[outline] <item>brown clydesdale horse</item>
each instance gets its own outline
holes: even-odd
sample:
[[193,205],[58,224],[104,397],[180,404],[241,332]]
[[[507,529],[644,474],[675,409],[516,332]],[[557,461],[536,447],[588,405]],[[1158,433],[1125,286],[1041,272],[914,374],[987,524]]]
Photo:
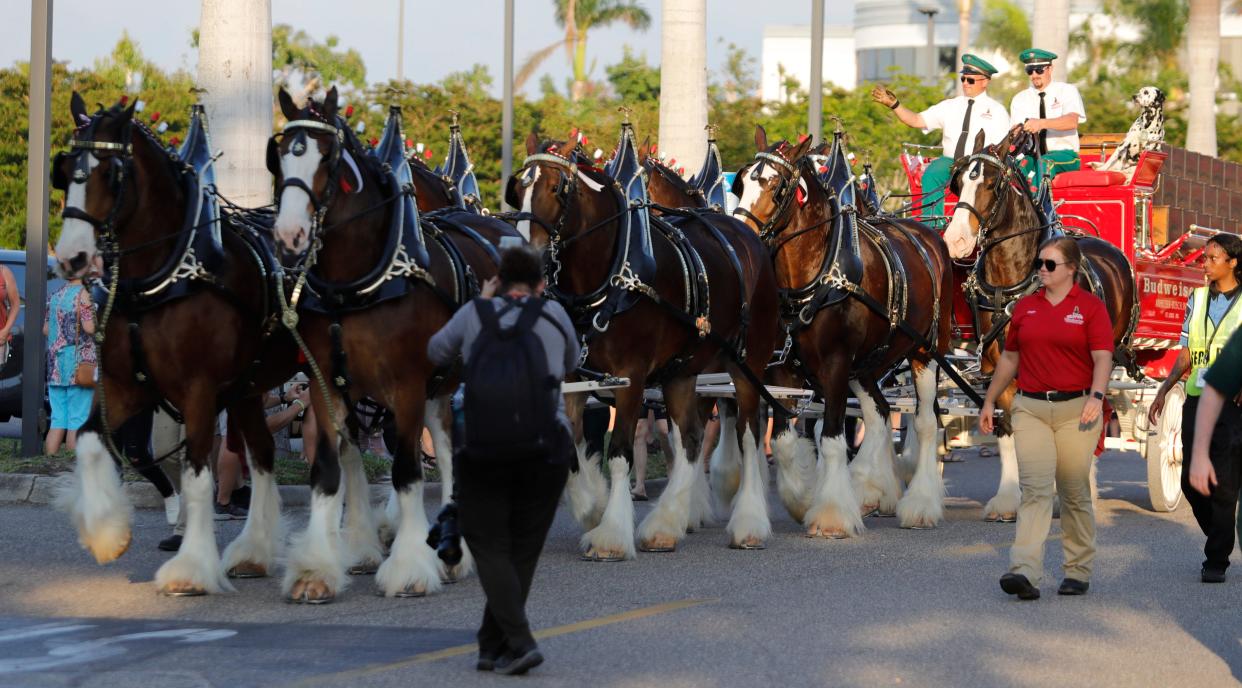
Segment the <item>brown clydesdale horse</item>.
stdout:
[[[417,234],[402,235],[394,253],[391,234],[404,205],[404,193],[395,175],[378,159],[364,150],[338,113],[335,87],[319,102],[299,108],[282,89],[278,101],[288,123],[269,145],[269,165],[276,179],[278,211],[273,231],[278,253],[286,264],[310,265],[307,281],[334,295],[315,307],[299,305],[299,330],[314,360],[337,389],[328,399],[319,385],[312,385],[312,401],[326,428],[341,427],[345,412],[365,395],[392,413],[398,439],[393,451],[393,481],[399,512],[396,536],[389,555],[378,568],[376,581],[387,596],[417,596],[439,589],[442,576],[451,579],[470,566],[466,560],[454,570],[441,571],[433,550],[426,543],[428,524],[424,510],[420,439],[425,422],[433,432],[446,492],[451,492],[451,449],[446,433],[452,382],[426,358],[427,343],[470,293],[450,293],[464,271],[473,277],[468,289],[497,274],[494,256],[476,242],[424,238],[426,265],[419,263]],[[341,555],[337,541],[341,506],[338,436],[323,432],[312,474],[312,515],[304,539],[313,555],[297,559],[284,583],[293,598],[311,601],[330,600],[344,583],[345,565],[370,563],[380,556],[379,540],[367,505],[364,477],[352,467],[349,491],[360,488],[358,527],[346,526],[348,554]],[[341,435],[350,455],[358,450]],[[517,237],[506,225],[504,233]]]
[[656,156],[648,154],[648,149],[645,142],[639,150],[640,161],[648,174],[647,192],[652,203],[666,207],[677,208],[687,207],[696,208],[707,208],[707,202],[703,192],[686,181],[678,172],[667,165]]
[[[228,223],[219,228],[199,222],[199,204],[207,202],[205,183],[188,164],[170,153],[151,131],[133,119],[134,107],[115,106],[88,116],[82,98],[74,92],[70,108],[76,128],[70,151],[58,155],[53,168],[53,185],[65,191],[64,227],[56,247],[60,270],[67,276],[83,277],[100,257],[105,263],[105,283],[115,287],[111,303],[99,312],[104,323],[94,407],[79,435],[74,480],[63,486],[58,503],[71,514],[82,544],[102,563],[116,559],[129,548],[131,508],[112,463],[118,456],[110,436],[127,419],[166,400],[183,415],[186,434],[186,460],[181,482],[187,526],[179,552],[157,570],[155,581],[162,592],[181,595],[231,590],[224,571],[263,576],[274,566],[279,542],[279,498],[273,476],[273,441],[264,421],[260,393],[287,380],[296,370],[296,349],[284,330],[267,335],[264,322],[271,316],[269,275],[254,246]],[[225,407],[242,432],[250,454],[254,490],[246,528],[225,552],[222,567],[212,523],[213,481],[208,466],[218,412]],[[214,243],[215,260],[205,254]],[[218,230],[218,244],[210,238]]]
[[[742,199],[734,212],[743,216],[771,249],[782,296],[782,319],[789,336],[781,356],[783,377],[792,384],[808,383],[824,398],[824,418],[819,440],[819,467],[816,471],[814,449],[783,426],[772,447],[780,465],[777,488],[792,516],[804,523],[810,536],[848,537],[862,530],[861,514],[897,512],[903,527],[932,527],[942,520],[943,485],[938,471],[935,445],[936,421],[934,411],[938,367],[931,354],[949,349],[951,280],[948,254],[938,234],[917,222],[877,217],[860,218],[848,204],[816,181],[817,164],[807,155],[811,142],[768,144],[765,130],[756,127],[756,160],[738,172],[733,191]],[[903,497],[894,471],[888,405],[877,388],[877,379],[904,359],[910,361],[918,396],[917,443],[907,444],[907,453],[917,457],[916,471]],[[851,389],[860,402],[868,431],[857,457],[847,472],[844,422],[847,398]],[[918,341],[898,324],[903,320],[919,337]]]
[[[539,219],[529,224],[533,242],[548,245],[550,279],[547,294],[563,302],[588,345],[584,368],[630,378],[630,387],[616,391],[616,422],[609,451],[611,489],[601,515],[602,490],[597,490],[596,459],[580,453],[568,489],[574,512],[589,530],[581,540],[587,559],[615,560],[635,557],[633,511],[628,481],[635,429],[647,386],[660,385],[673,427],[670,481],[659,503],[639,527],[639,541],[646,551],[672,551],[687,531],[711,520],[711,507],[704,473],[698,464],[704,423],[696,396],[696,377],[701,372],[728,369],[736,385],[737,425],[732,439],[722,430],[721,449],[742,456],[741,484],[728,526],[733,547],[761,548],[771,532],[759,450],[758,389],[748,382],[725,349],[733,347],[756,380],[762,374],[773,349],[776,326],[776,283],[764,248],[744,225],[720,214],[705,222],[690,217],[672,221],[685,238],[684,243],[653,224],[645,251],[639,225],[646,208],[629,209],[620,189],[605,172],[576,161],[573,142],[539,142],[533,133],[527,139],[528,158],[507,184],[506,201]],[[567,398],[567,411],[580,429],[584,399],[577,394]],[[683,268],[692,253],[702,261],[702,271]],[[724,247],[725,242],[739,258],[736,269]],[[705,296],[710,305],[697,312]]]
[[[963,292],[974,307],[976,335],[982,343],[982,372],[991,373],[1003,350],[1009,318],[1005,307],[1039,287],[1038,273],[1032,267],[1040,241],[1061,230],[1038,211],[1022,172],[1017,169],[1017,154],[1030,155],[1037,147],[1036,138],[1016,127],[999,143],[984,149],[982,137],[976,139],[973,154],[955,164],[949,186],[960,198],[944,235],[951,257],[960,260],[976,255]],[[1124,254],[1115,246],[1097,238],[1082,237],[1077,240],[1085,263],[1077,269],[1081,287],[1097,294],[1107,306],[1113,326],[1115,346],[1123,363],[1130,363],[1126,359],[1130,337],[1136,324],[1138,303],[1133,272]],[[1011,428],[1007,420],[997,424],[1002,471],[997,494],[984,506],[985,521],[1015,521],[1020,499],[1017,460]],[[1016,387],[1012,383],[996,402],[1007,418]]]

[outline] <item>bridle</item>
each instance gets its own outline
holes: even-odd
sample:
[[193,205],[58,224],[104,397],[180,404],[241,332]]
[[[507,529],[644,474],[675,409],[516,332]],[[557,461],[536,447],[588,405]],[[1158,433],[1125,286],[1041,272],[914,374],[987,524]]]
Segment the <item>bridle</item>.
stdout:
[[[94,141],[90,138],[102,117],[98,115],[86,125],[78,129],[70,143],[70,151],[56,154],[53,163],[52,186],[60,190],[67,191],[70,183],[87,183],[93,168],[90,158],[94,157],[98,160],[110,160],[107,185],[114,202],[103,219],[94,217],[83,209],[66,204],[61,214],[63,219],[74,219],[86,222],[95,229],[100,245],[100,252],[106,259],[117,253],[116,223],[124,203],[126,183],[133,171],[132,122],[122,127],[121,142]],[[69,178],[64,177],[60,170],[65,160],[72,161],[73,170]],[[107,156],[93,156],[94,152],[107,152]],[[82,132],[89,137],[81,137]]]
[[[779,231],[775,228],[789,218],[785,217],[791,210],[801,174],[796,166],[779,155],[761,151],[754,157],[758,162],[751,165],[748,174],[746,168],[738,172],[738,176],[733,185],[733,191],[736,196],[741,180],[746,177],[757,182],[765,165],[771,163],[776,169],[780,182],[772,196],[776,209],[766,221],[753,214],[749,209],[739,206],[733,210],[732,214],[741,215],[759,226],[756,231],[765,243],[770,243]],[[787,172],[788,176],[782,174],[781,170]]]
[[[305,118],[290,121],[282,127],[281,132],[270,137],[267,148],[267,166],[272,175],[280,175],[281,180],[276,189],[277,203],[282,198],[285,190],[291,187],[300,189],[305,192],[314,210],[308,236],[313,240],[317,237],[322,226],[323,219],[334,200],[340,174],[340,165],[345,142],[345,134],[341,128],[318,120]],[[322,164],[328,164],[328,177],[323,196],[318,196],[307,181],[299,177],[286,178],[281,174],[280,159],[280,140],[293,133],[289,152],[298,157],[306,153],[309,145],[317,141],[308,134],[313,131],[327,133],[332,136],[331,148]]]
[[560,208],[555,223],[539,221],[549,236],[545,274],[549,284],[556,284],[562,267],[559,256],[573,240],[579,239],[580,235],[567,240],[562,236],[569,214],[570,200],[577,190],[578,169],[577,163],[565,157],[552,153],[529,154],[524,160],[521,169],[517,175],[518,184],[524,188],[529,188],[535,181],[532,165],[543,163],[550,164],[556,171],[558,178],[552,194]]

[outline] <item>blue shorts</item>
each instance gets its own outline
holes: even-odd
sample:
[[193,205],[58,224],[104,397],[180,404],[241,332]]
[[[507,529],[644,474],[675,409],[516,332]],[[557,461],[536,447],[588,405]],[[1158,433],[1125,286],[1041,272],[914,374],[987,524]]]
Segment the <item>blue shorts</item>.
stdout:
[[76,386],[49,385],[47,389],[51,408],[50,429],[56,429],[77,430],[85,423],[89,416],[91,409],[94,389]]

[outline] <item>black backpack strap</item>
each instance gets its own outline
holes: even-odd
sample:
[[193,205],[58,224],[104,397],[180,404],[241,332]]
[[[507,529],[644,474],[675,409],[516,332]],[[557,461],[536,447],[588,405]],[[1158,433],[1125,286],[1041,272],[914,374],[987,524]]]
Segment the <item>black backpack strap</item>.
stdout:
[[562,335],[565,339],[567,344],[576,340],[573,334],[565,329],[561,322],[554,317],[552,315],[541,309],[541,317],[553,325]]
[[514,305],[521,308],[521,313],[513,329],[514,332],[523,332],[530,331],[542,314],[543,306],[542,300],[531,298],[523,304],[516,304]]

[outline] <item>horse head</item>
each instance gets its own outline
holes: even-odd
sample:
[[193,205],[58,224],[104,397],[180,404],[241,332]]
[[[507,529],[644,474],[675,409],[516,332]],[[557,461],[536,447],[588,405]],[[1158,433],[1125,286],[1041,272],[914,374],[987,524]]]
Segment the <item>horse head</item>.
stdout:
[[64,223],[55,251],[59,270],[66,278],[81,278],[88,272],[100,252],[100,244],[115,249],[121,230],[135,214],[143,199],[139,198],[138,181],[140,170],[157,163],[163,148],[145,128],[140,127],[143,135],[134,136],[133,118],[136,102],[126,107],[123,101],[106,110],[101,108],[93,115],[88,115],[84,101],[78,93],[73,92],[70,108],[75,128],[69,151],[58,153],[54,158],[51,171],[52,187],[65,192]]
[[756,155],[754,161],[739,170],[734,178],[732,193],[741,199],[733,213],[742,216],[747,224],[760,235],[768,234],[780,223],[787,220],[799,191],[805,195],[808,189],[807,182],[802,176],[797,163],[810,150],[812,143],[810,137],[805,137],[793,146],[784,141],[768,145],[766,130],[757,124],[755,133]]
[[1028,155],[1033,152],[1037,139],[1016,125],[1001,142],[989,147],[984,147],[984,132],[980,131],[975,140],[973,151],[970,155],[955,162],[950,177],[949,188],[959,199],[943,236],[952,258],[961,259],[969,257],[974,251],[983,234],[999,227],[1007,216],[1007,205],[1013,198],[1013,190],[1022,191],[1023,184],[1014,162],[1014,155]]
[[304,108],[296,106],[291,96],[282,88],[277,97],[286,122],[280,132],[269,139],[267,150],[267,167],[275,178],[277,209],[273,232],[282,262],[296,261],[306,254],[339,190],[348,193],[360,191],[363,183],[357,160],[362,158],[361,147],[343,119],[338,116],[337,89],[332,87],[321,103],[310,100]]
[[595,178],[578,168],[582,157],[578,154],[576,137],[572,135],[565,141],[546,140],[541,142],[533,131],[526,140],[527,156],[522,166],[507,182],[505,196],[507,204],[538,219],[533,222],[527,218],[517,222],[517,229],[528,241],[541,246],[559,240],[566,228],[566,222],[571,210],[578,202],[577,196],[586,188],[592,193],[603,190],[603,180]]

